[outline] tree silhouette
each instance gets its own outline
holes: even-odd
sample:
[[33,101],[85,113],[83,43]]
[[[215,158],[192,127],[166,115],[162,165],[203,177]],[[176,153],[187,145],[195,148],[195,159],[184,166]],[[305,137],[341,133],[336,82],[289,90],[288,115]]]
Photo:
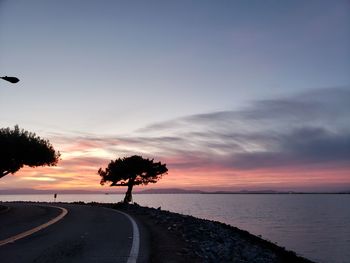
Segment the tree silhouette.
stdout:
[[45,165],[52,166],[56,165],[60,157],[60,153],[55,151],[53,147],[48,140],[45,140],[39,137],[34,133],[23,130],[16,125],[14,129],[6,128],[0,129],[0,178],[1,178],[10,173],[14,174],[25,165],[32,167],[43,166]]
[[12,83],[16,83],[20,81],[19,80],[17,77],[13,77],[3,76],[5,77],[0,77],[2,79]]
[[149,183],[156,183],[160,179],[163,174],[167,173],[168,169],[166,168],[166,164],[162,164],[149,159],[145,159],[140,156],[135,155],[130,157],[120,158],[110,162],[104,171],[101,167],[98,171],[98,174],[102,177],[100,182],[102,186],[107,182],[111,182],[110,186],[127,186],[128,188],[124,199],[124,203],[128,203],[132,201],[132,190],[134,185],[146,185]]

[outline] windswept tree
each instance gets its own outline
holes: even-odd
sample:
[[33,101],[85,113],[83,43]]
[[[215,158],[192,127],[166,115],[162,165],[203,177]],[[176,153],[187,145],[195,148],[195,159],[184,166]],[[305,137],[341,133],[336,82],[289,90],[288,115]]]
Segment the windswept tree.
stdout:
[[98,171],[98,173],[101,177],[101,185],[103,185],[107,182],[111,182],[110,186],[127,186],[128,188],[124,199],[124,203],[128,203],[132,201],[132,190],[134,185],[146,185],[150,183],[156,183],[160,179],[163,174],[167,173],[168,169],[166,168],[166,164],[161,164],[161,162],[155,162],[149,159],[145,159],[140,156],[135,155],[130,157],[120,158],[110,162],[104,171],[101,167]]
[[14,174],[24,166],[26,165],[31,167],[44,166],[52,166],[56,165],[60,157],[60,153],[55,151],[55,150],[49,141],[41,138],[34,133],[23,130],[16,125],[14,129],[6,128],[0,129],[0,178],[1,178],[8,174]]

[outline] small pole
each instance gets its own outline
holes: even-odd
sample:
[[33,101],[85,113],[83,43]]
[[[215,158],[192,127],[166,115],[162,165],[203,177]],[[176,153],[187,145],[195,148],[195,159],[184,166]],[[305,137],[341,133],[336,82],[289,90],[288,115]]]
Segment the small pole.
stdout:
[[54,204],[56,202],[57,194],[58,193],[54,193]]

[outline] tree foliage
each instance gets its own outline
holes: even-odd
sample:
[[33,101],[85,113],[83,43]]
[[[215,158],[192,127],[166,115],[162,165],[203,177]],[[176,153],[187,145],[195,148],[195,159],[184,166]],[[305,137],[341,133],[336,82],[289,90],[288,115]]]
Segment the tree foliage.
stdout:
[[60,153],[55,151],[55,150],[49,141],[41,138],[34,133],[23,130],[16,125],[14,129],[6,128],[0,129],[0,178],[10,173],[14,174],[25,165],[32,167],[43,166],[45,165],[50,166],[56,165],[60,157]]
[[98,171],[98,173],[101,177],[101,185],[103,185],[107,182],[111,182],[110,186],[127,186],[128,188],[124,201],[124,202],[128,202],[132,201],[132,197],[131,192],[134,185],[146,185],[149,183],[156,183],[160,179],[163,174],[167,173],[168,169],[166,168],[166,164],[161,164],[161,162],[154,162],[154,160],[146,159],[140,156],[135,155],[130,157],[120,158],[110,162],[104,171],[101,167]]

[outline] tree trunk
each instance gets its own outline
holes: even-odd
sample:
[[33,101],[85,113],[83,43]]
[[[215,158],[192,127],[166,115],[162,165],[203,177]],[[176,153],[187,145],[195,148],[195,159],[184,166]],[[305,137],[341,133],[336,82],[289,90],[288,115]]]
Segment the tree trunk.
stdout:
[[132,202],[132,189],[134,185],[133,183],[134,181],[132,180],[128,182],[128,188],[124,199],[124,203],[128,203]]

